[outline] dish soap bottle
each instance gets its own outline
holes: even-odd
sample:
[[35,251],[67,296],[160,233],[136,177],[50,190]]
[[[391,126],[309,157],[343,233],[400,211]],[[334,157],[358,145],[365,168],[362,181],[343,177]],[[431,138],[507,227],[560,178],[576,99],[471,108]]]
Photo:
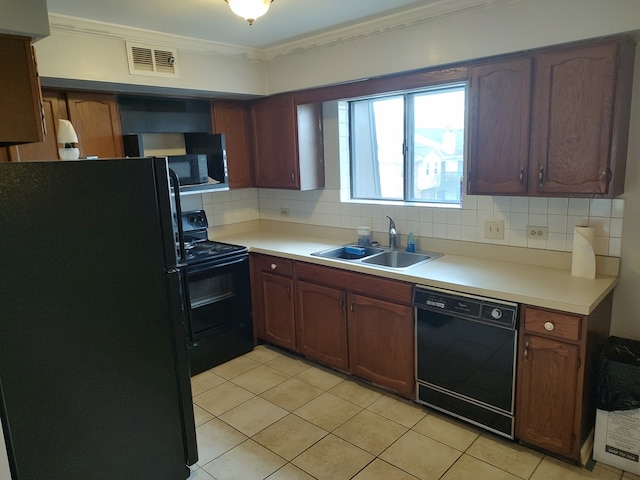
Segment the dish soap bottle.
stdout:
[[409,232],[407,242],[406,252],[415,252],[415,243],[414,234],[413,232]]

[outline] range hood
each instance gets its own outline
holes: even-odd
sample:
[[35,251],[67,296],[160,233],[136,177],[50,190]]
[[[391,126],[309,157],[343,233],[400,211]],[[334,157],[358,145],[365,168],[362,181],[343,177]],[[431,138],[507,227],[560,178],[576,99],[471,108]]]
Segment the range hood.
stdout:
[[211,107],[209,100],[197,99],[183,99],[129,95],[118,95],[118,103],[120,114],[121,126],[123,134],[156,133],[189,133],[212,132]]

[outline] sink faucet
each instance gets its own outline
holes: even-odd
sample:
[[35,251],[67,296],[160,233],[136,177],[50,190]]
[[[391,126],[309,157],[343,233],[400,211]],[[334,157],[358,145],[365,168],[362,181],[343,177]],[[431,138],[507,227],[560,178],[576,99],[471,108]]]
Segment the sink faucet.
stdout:
[[396,247],[397,233],[396,226],[392,218],[388,216],[387,217],[389,220],[389,248],[391,249],[395,249]]

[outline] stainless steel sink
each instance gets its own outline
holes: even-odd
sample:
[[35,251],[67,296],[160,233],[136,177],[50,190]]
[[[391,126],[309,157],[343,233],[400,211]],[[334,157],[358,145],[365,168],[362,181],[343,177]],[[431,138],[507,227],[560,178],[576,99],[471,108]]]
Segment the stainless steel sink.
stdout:
[[346,260],[351,262],[364,264],[372,266],[399,269],[407,268],[424,263],[439,257],[443,255],[437,253],[425,252],[412,253],[401,250],[391,250],[387,248],[379,247],[364,247],[364,254],[355,254],[347,251],[350,244],[312,253],[311,255],[329,259]]
[[310,255],[326,258],[349,260],[360,260],[385,251],[383,248],[371,247],[358,247],[360,248],[364,248],[364,254],[361,255],[347,252],[347,248],[351,245],[346,245],[337,247],[313,253]]
[[434,255],[421,253],[412,253],[404,251],[394,250],[388,250],[383,253],[363,259],[361,263],[394,268],[404,268],[425,262],[435,257]]

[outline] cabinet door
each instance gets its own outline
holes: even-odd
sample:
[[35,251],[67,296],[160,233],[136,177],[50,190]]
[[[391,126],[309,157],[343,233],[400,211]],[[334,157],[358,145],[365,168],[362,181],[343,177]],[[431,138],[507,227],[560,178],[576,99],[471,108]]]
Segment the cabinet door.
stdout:
[[212,103],[213,127],[214,133],[221,133],[225,135],[229,185],[230,188],[247,188],[254,186],[251,156],[251,144],[249,114],[246,104],[233,102],[221,102],[217,101]]
[[296,285],[298,314],[298,343],[300,352],[309,358],[329,366],[344,370],[348,369],[347,344],[347,326],[345,308],[345,291],[301,281],[297,281]]
[[255,175],[256,187],[262,187],[300,189],[297,155],[297,135],[294,99],[290,94],[272,97],[254,102],[251,106],[251,115],[254,143]]
[[262,290],[262,298],[263,320],[264,324],[260,330],[263,332],[264,339],[282,347],[296,351],[296,341],[294,311],[293,286],[293,282],[291,278],[272,274],[265,272],[261,272],[260,279]]
[[527,192],[527,177],[529,144],[532,62],[531,57],[473,67],[471,71],[469,108],[470,108],[468,160],[467,166],[468,194],[521,194]]
[[568,457],[572,456],[579,440],[575,430],[578,375],[579,369],[579,346],[532,335],[524,334],[520,349],[518,375],[518,396],[516,416],[516,437],[521,440]]
[[13,161],[46,160],[59,160],[58,150],[57,135],[58,119],[67,119],[66,103],[64,93],[53,91],[43,91],[43,108],[46,133],[43,142],[29,143],[19,145],[10,149],[11,154]]
[[2,105],[2,119],[0,123],[0,146],[5,146],[22,143],[43,141],[44,136],[41,103],[40,87],[36,63],[30,38],[26,37],[7,35],[0,35],[0,58],[2,65],[0,72],[0,105]]
[[72,123],[79,139],[78,146],[82,157],[91,156],[97,156],[101,158],[113,158],[122,157],[124,154],[119,114],[115,95],[109,94],[74,92],[68,92],[67,97],[67,107],[69,115],[69,119]]
[[530,176],[530,193],[549,194],[607,194],[609,181],[612,127],[618,56],[618,43],[611,43],[539,55],[536,59],[536,89],[532,157],[534,170]]
[[354,374],[412,398],[415,389],[414,368],[414,329],[413,308],[355,294],[350,294],[348,301],[349,308],[348,331],[350,371]]

